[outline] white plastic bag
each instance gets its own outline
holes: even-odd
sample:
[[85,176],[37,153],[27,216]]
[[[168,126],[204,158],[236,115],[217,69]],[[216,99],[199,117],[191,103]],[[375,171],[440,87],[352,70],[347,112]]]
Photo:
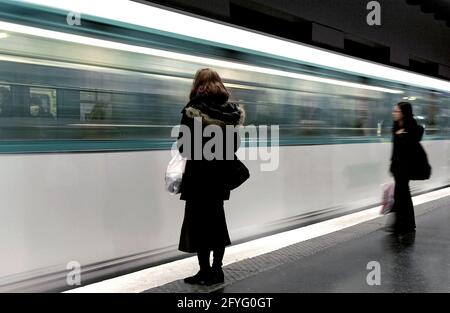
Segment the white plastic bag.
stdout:
[[380,214],[385,215],[391,212],[393,208],[394,202],[394,196],[395,184],[393,181],[392,183],[388,183],[383,185],[383,186],[382,206]]
[[166,190],[170,193],[174,195],[180,193],[180,189],[183,176],[186,164],[186,158],[182,157],[178,151],[173,157],[169,163],[167,167],[165,178]]

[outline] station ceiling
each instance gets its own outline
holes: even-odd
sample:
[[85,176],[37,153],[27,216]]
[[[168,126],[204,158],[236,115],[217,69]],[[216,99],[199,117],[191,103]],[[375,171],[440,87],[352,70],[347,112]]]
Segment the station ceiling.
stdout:
[[405,0],[407,4],[420,6],[421,11],[425,13],[432,14],[436,20],[445,21],[447,26],[450,27],[450,0]]

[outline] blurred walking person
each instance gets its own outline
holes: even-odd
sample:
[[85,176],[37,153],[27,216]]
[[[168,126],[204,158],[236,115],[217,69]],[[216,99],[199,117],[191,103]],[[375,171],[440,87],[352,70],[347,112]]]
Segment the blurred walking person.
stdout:
[[414,232],[416,228],[414,210],[409,185],[410,180],[416,180],[428,179],[431,171],[426,155],[421,146],[420,141],[424,133],[424,128],[418,124],[414,118],[412,107],[410,103],[406,102],[400,102],[394,106],[393,113],[393,146],[390,170],[393,175],[395,180],[394,201],[392,212],[395,213],[394,223],[386,230],[398,233],[403,233]]

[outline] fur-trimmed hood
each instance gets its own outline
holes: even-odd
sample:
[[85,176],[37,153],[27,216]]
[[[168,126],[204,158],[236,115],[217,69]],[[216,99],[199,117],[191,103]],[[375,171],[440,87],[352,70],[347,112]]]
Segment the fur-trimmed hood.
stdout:
[[236,103],[232,102],[216,103],[205,97],[195,97],[185,107],[182,112],[191,118],[200,117],[202,118],[203,123],[221,126],[231,125],[235,126],[244,124],[245,118],[245,110]]

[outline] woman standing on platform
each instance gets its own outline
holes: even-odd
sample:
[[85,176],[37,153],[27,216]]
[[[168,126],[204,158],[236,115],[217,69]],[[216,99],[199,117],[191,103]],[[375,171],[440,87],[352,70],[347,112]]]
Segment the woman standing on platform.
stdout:
[[[179,250],[191,253],[197,253],[200,270],[195,276],[185,278],[185,283],[194,284],[209,285],[224,282],[224,274],[222,268],[222,262],[226,246],[231,244],[226,222],[224,210],[224,200],[228,200],[230,196],[230,186],[227,182],[227,178],[233,171],[232,167],[236,163],[225,158],[230,154],[234,160],[238,159],[235,154],[240,144],[240,138],[237,132],[230,133],[225,130],[227,125],[233,126],[242,125],[245,117],[245,111],[236,104],[228,101],[229,94],[218,74],[210,69],[201,69],[196,73],[190,94],[190,102],[182,109],[181,127],[188,128],[190,135],[190,147],[186,147],[186,141],[183,141],[182,128],[178,137],[178,148],[180,152],[187,160],[181,184],[181,200],[185,200],[185,214],[180,235]],[[215,136],[205,136],[204,128],[210,125],[222,130],[223,158],[206,159],[202,152],[201,158],[195,157],[194,150],[199,147],[204,151],[205,143]],[[195,135],[194,128],[202,130],[202,134],[198,139]],[[212,268],[210,264],[210,254],[213,250],[213,259]],[[230,139],[234,141],[232,145],[224,144]],[[201,140],[196,148],[195,140]],[[227,153],[226,148],[235,149]]]
[[419,126],[414,118],[411,104],[407,102],[400,102],[394,106],[393,115],[394,124],[393,127],[393,147],[390,170],[393,175],[395,180],[394,203],[392,211],[395,213],[395,222],[386,230],[398,233],[404,233],[416,231],[415,218],[413,204],[409,187],[409,182],[413,174],[415,164],[414,160],[416,156],[418,146],[424,132],[423,127]]

